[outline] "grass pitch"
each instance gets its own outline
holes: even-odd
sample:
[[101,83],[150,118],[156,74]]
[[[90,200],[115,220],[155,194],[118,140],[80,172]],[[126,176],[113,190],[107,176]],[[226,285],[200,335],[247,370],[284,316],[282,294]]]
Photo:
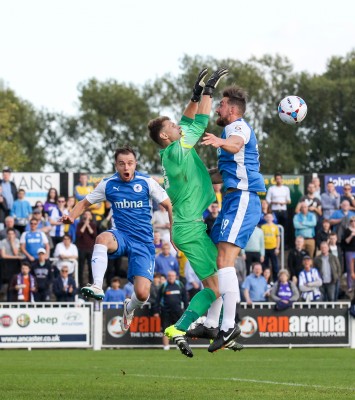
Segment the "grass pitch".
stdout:
[[226,400],[230,399],[261,400],[297,400],[328,399],[334,400],[355,399],[355,350],[339,348],[291,349],[245,349],[241,352],[235,353],[226,349],[210,355],[205,349],[194,349],[194,358],[188,359],[174,348],[170,351],[156,350],[105,350],[98,352],[90,350],[0,350],[0,371],[1,399],[7,400],[18,399],[35,400],[48,399],[96,399],[181,400]]

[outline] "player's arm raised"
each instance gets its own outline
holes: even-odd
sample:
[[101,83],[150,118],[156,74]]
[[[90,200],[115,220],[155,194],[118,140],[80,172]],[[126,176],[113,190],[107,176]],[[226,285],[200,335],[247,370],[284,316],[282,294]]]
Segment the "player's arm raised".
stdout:
[[186,108],[184,111],[183,116],[192,120],[194,120],[196,113],[197,112],[202,93],[205,86],[204,80],[208,72],[207,68],[203,68],[199,73],[197,77],[193,88],[192,95],[191,99]]
[[[188,150],[194,147],[194,146],[203,134],[207,127],[211,110],[213,93],[221,78],[223,78],[229,71],[225,68],[220,68],[214,72],[208,80],[205,86],[204,86],[203,80],[207,72],[207,69],[202,70],[199,74],[193,92],[197,91],[200,97],[203,88],[202,99],[196,111],[196,103],[194,103],[194,95],[184,113],[184,117],[189,118],[194,118],[193,122],[189,124],[183,119],[179,122],[184,132],[181,141],[182,148]],[[185,129],[184,125],[188,125]]]
[[244,145],[245,143],[244,139],[240,136],[235,135],[228,137],[230,138],[225,139],[218,137],[213,134],[207,132],[202,140],[202,144],[205,145],[210,145],[216,148],[221,148],[226,151],[230,153],[235,154],[239,152]]
[[60,219],[59,221],[64,223],[71,224],[75,221],[75,219],[79,217],[82,213],[92,205],[85,197],[84,199],[78,202],[69,214],[70,215],[63,215]]

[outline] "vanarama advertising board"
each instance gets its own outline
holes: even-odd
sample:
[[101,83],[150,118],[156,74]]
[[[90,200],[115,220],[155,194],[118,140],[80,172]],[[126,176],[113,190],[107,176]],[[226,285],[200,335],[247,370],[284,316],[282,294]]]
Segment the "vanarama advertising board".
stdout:
[[162,344],[161,322],[160,317],[156,317],[151,315],[149,308],[145,307],[144,308],[135,310],[135,316],[129,330],[126,332],[121,331],[121,327],[122,309],[103,309],[103,346],[136,347],[160,347]]
[[263,345],[272,346],[286,346],[290,345],[309,346],[345,346],[349,345],[349,331],[348,306],[332,308],[320,305],[318,309],[314,303],[312,308],[300,308],[296,307],[282,311],[276,311],[272,308],[260,308],[256,306],[255,308],[242,308],[239,312],[239,316],[241,320],[240,325],[242,332],[241,337],[238,341],[246,345],[257,346]]

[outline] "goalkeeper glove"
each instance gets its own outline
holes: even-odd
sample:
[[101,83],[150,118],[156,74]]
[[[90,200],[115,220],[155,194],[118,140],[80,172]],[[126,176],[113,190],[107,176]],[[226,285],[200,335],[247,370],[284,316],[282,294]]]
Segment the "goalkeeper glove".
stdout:
[[229,69],[222,67],[213,73],[207,82],[204,89],[203,94],[204,95],[208,95],[212,97],[214,90],[217,86],[221,78],[227,74]]
[[205,68],[199,72],[198,76],[193,88],[193,93],[191,99],[192,102],[199,102],[201,97],[202,92],[205,86],[204,79],[206,76],[208,71],[207,68]]

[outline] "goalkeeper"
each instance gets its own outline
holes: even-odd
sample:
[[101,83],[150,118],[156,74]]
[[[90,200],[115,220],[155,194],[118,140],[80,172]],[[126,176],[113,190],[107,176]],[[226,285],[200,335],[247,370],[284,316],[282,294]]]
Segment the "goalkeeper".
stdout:
[[[173,204],[173,217],[172,240],[179,249],[185,254],[196,274],[203,284],[205,288],[193,297],[187,309],[178,322],[166,329],[164,333],[177,344],[182,353],[189,357],[193,355],[186,339],[186,332],[191,323],[204,314],[209,309],[205,323],[199,327],[200,337],[215,338],[218,332],[219,317],[222,304],[218,289],[217,267],[216,263],[217,255],[217,249],[206,232],[206,226],[202,218],[203,213],[216,198],[209,173],[193,147],[207,129],[212,103],[212,95],[220,79],[228,73],[227,69],[221,68],[214,72],[205,85],[203,81],[207,74],[207,69],[203,69],[199,74],[193,90],[193,95],[178,125],[174,123],[167,117],[160,117],[150,121],[148,125],[150,136],[162,149],[160,153],[164,178],[164,186]],[[232,348],[237,345],[234,341],[226,346],[236,350],[240,348]]]

